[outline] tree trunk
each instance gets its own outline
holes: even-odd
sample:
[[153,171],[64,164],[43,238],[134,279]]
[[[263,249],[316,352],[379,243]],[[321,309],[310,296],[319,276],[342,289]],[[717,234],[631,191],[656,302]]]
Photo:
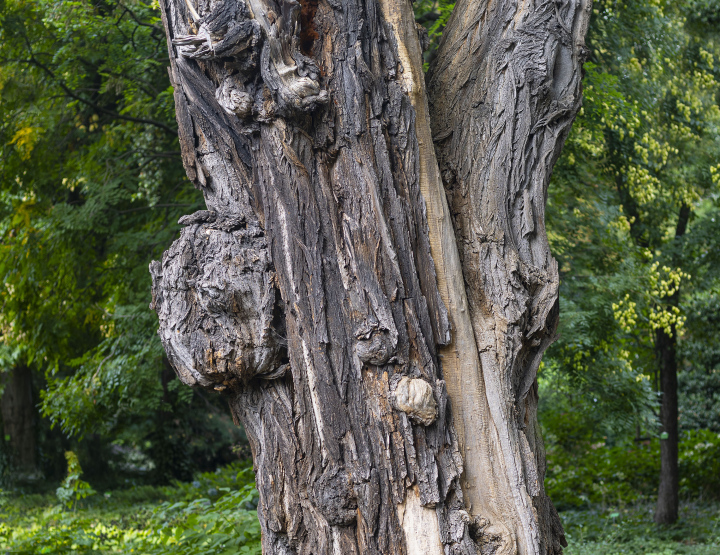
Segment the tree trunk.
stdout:
[[38,470],[36,440],[36,413],[33,400],[32,385],[32,375],[30,369],[21,363],[13,367],[9,372],[2,374],[4,389],[0,403],[2,414],[4,436],[9,437],[10,459],[18,478],[26,478],[30,479],[36,476]]
[[677,520],[679,504],[678,429],[678,402],[677,379],[676,337],[674,328],[672,334],[668,334],[663,328],[656,330],[655,349],[660,369],[661,407],[660,413],[661,429],[661,466],[657,505],[654,519],[657,524],[672,524]]
[[[661,433],[661,466],[657,505],[654,519],[657,524],[671,524],[677,521],[679,505],[679,468],[678,459],[679,431],[678,427],[677,332],[673,325],[669,334],[662,328],[656,329],[655,344],[655,351],[660,373],[661,408],[660,413]],[[678,241],[686,232],[691,213],[689,205],[682,205],[679,214],[673,248],[673,265],[679,266]],[[679,307],[680,293],[679,288],[669,299],[670,306]]]
[[541,2],[531,6],[524,3],[460,0],[456,5],[430,73],[429,88],[432,123],[440,167],[450,206],[466,285],[470,317],[480,358],[480,376],[471,387],[466,369],[456,376],[443,367],[465,464],[465,497],[474,510],[504,524],[503,537],[521,553],[561,552],[565,544],[561,523],[544,490],[545,458],[537,417],[537,371],[543,353],[554,340],[559,315],[557,262],[551,256],[545,229],[544,212],[550,175],[581,102],[580,66],[586,54],[584,43],[592,2]]
[[[486,264],[483,276],[460,266],[460,255],[470,261],[470,250],[458,249],[432,142],[419,35],[409,1],[303,0],[200,1],[198,7],[175,0],[160,0],[168,39],[183,162],[190,179],[203,191],[208,209],[180,219],[185,228],[160,262],[152,262],[153,306],[160,318],[160,335],[171,363],[183,382],[225,392],[234,417],[245,426],[253,451],[265,554],[396,554],[561,553],[562,527],[542,489],[543,451],[535,419],[537,365],[556,328],[557,274],[545,240],[543,213],[547,180],[579,101],[579,63],[587,8],[575,4],[522,8],[530,17],[516,24],[538,28],[514,39],[515,58],[532,58],[530,105],[507,106],[507,122],[524,121],[514,132],[518,155],[502,163],[514,173],[528,176],[495,188],[522,187],[520,198],[532,198],[536,209],[520,220],[535,227],[516,246],[510,233],[502,255],[516,264],[511,270]],[[524,307],[511,321],[502,311],[489,315],[505,330],[491,346],[480,330],[473,300],[484,291],[499,305]],[[454,220],[460,241],[479,241],[458,224],[474,217],[469,213]],[[484,18],[482,2],[452,20]],[[476,67],[482,53],[474,49],[464,63]],[[504,100],[491,90],[486,106]],[[496,290],[486,285],[494,280],[508,284]],[[517,73],[518,88],[528,75]],[[459,139],[457,149],[473,148]],[[462,117],[445,109],[448,119]],[[450,56],[444,45],[439,60]]]

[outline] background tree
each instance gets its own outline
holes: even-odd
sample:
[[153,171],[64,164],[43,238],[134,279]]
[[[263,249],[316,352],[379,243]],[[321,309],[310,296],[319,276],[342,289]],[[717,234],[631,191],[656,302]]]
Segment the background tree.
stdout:
[[[561,291],[564,315],[560,341],[549,351],[548,370],[559,383],[566,379],[575,398],[592,407],[595,422],[603,428],[600,435],[617,442],[636,425],[638,440],[644,435],[661,438],[662,466],[656,521],[663,524],[677,520],[679,483],[677,367],[686,367],[687,413],[698,411],[698,386],[704,396],[713,397],[713,340],[708,341],[718,280],[713,257],[718,186],[716,165],[720,157],[718,95],[719,75],[716,3],[597,2],[589,38],[591,53],[586,80],[586,101],[550,187],[549,214],[551,244],[565,278]],[[660,430],[647,410],[655,405],[648,396],[651,389],[661,393]],[[703,428],[713,410],[705,412]]]

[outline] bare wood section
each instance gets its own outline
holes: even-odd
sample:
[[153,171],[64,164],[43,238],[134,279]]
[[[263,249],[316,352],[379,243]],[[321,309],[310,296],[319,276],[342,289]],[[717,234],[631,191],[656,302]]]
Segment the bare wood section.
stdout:
[[[450,206],[467,294],[469,313],[482,367],[482,386],[476,390],[477,399],[487,398],[490,420],[481,434],[492,453],[492,482],[480,496],[506,530],[502,550],[524,554],[561,553],[564,540],[559,518],[542,488],[545,471],[544,451],[536,419],[537,401],[536,375],[542,354],[554,339],[558,314],[558,271],[546,239],[544,215],[547,187],[553,167],[580,104],[580,66],[585,54],[584,39],[590,15],[590,0],[525,2],[460,0],[446,29],[429,81],[430,115],[440,170]],[[451,398],[455,403],[449,373],[444,372]]]

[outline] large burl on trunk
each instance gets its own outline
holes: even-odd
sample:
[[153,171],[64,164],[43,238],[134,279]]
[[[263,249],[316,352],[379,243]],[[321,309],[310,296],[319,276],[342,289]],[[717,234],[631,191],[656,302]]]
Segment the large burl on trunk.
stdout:
[[580,102],[579,72],[589,8],[583,1],[523,3],[460,2],[449,24],[427,95],[420,51],[423,38],[407,0],[160,0],[168,41],[183,161],[188,176],[205,195],[207,210],[181,218],[182,235],[151,269],[160,336],[172,364],[184,384],[221,390],[250,437],[260,498],[259,512],[265,554],[541,554],[562,552],[563,529],[543,489],[544,455],[536,420],[536,370],[557,325],[557,271],[545,238],[543,212],[549,174]]

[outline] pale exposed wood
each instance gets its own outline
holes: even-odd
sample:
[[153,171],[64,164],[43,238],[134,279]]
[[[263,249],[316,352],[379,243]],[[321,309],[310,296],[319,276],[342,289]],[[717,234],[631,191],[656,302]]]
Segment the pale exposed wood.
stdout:
[[506,529],[502,523],[508,498],[512,496],[509,483],[493,461],[499,442],[491,418],[466,296],[461,265],[449,210],[435,154],[431,131],[420,44],[417,34],[405,32],[415,22],[410,2],[382,0],[383,13],[394,28],[404,69],[403,82],[416,112],[415,129],[419,146],[419,178],[422,195],[426,204],[431,254],[435,262],[439,291],[448,312],[452,330],[450,341],[439,350],[443,376],[450,396],[453,421],[464,465],[461,483],[466,507],[470,515],[490,521],[493,526],[485,528],[485,538],[499,553],[514,553],[516,546],[513,531]]
[[408,554],[426,554],[444,553],[437,515],[433,509],[425,507],[421,504],[418,493],[415,489],[411,488],[406,492],[405,500],[398,506],[399,520],[405,534]]

